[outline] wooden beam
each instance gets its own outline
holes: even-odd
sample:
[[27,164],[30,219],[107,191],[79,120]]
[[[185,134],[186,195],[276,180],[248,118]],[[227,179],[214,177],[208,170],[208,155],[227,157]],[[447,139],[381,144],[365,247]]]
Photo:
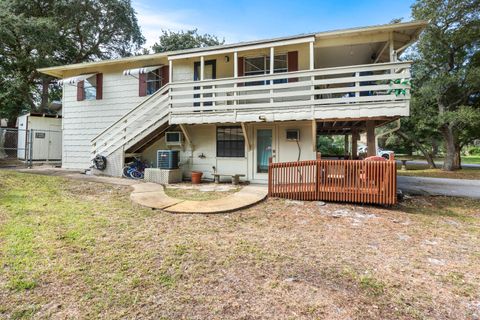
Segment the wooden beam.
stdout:
[[374,62],[375,63],[377,63],[385,51],[389,46],[389,42],[388,40],[377,54],[377,56]]
[[375,133],[375,121],[373,120],[367,120],[366,122],[367,136],[367,155],[368,157],[377,155],[376,154]]
[[349,136],[350,135],[346,134],[344,136],[344,154],[346,160],[349,152]]
[[248,135],[248,134],[245,123],[242,122],[241,124],[242,130],[246,144],[247,144],[247,149],[250,150],[251,150],[251,146],[250,141]]
[[192,141],[187,129],[184,124],[180,124],[179,126],[184,135],[188,145],[189,145],[192,150],[193,150],[193,146]]
[[358,132],[355,130],[353,130],[352,133],[352,140],[351,144],[352,146],[351,159],[353,160],[357,159],[358,155],[357,153],[358,149],[357,143],[358,139]]

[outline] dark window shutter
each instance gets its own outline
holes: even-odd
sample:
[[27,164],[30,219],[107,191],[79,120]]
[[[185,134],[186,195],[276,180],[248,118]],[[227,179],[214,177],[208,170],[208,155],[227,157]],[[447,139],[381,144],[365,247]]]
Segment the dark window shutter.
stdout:
[[139,75],[139,96],[146,96],[147,90],[147,85],[146,81],[147,77],[147,74],[144,73]]
[[97,73],[96,76],[96,98],[97,100],[101,100],[103,97],[103,74],[101,73]]
[[[288,62],[288,72],[298,71],[298,51],[291,51],[293,52],[288,52],[287,56]],[[287,81],[290,82],[297,82],[298,80],[298,78],[291,78]]]
[[164,66],[161,68],[162,82],[162,86],[167,85],[165,84],[169,83],[169,66]]
[[79,81],[77,84],[77,101],[83,101],[85,99],[84,86],[84,81]]

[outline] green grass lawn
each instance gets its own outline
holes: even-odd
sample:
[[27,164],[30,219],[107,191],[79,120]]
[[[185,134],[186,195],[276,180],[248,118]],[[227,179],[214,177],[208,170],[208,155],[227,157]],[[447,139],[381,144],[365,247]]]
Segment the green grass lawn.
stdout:
[[0,172],[0,319],[11,319],[275,319],[472,319],[478,315],[480,268],[480,201],[435,197],[412,197],[392,208],[328,203],[321,207],[315,202],[295,202],[278,199],[269,199],[255,206],[235,213],[207,215],[177,215],[138,207],[129,201],[130,187],[5,171]]
[[430,169],[427,165],[407,164],[407,170],[401,170],[401,166],[397,164],[397,171],[398,175],[405,176],[417,176],[439,178],[466,179],[480,179],[480,168],[464,168],[460,170],[450,171],[444,171],[440,169]]

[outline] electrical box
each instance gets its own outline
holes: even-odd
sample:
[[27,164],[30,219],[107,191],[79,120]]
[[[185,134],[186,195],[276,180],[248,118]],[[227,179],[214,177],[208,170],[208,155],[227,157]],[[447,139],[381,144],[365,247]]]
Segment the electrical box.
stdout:
[[300,141],[300,133],[298,129],[287,129],[286,132],[286,137],[287,141]]

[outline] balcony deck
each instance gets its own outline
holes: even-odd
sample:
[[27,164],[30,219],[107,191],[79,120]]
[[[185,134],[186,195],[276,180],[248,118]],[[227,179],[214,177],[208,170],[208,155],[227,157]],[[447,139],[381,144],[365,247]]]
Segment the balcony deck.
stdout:
[[380,117],[407,116],[409,112],[410,88],[409,83],[411,62],[394,62],[319,69],[254,76],[171,83],[169,92],[170,100],[170,124],[224,123],[322,119],[339,118]]

